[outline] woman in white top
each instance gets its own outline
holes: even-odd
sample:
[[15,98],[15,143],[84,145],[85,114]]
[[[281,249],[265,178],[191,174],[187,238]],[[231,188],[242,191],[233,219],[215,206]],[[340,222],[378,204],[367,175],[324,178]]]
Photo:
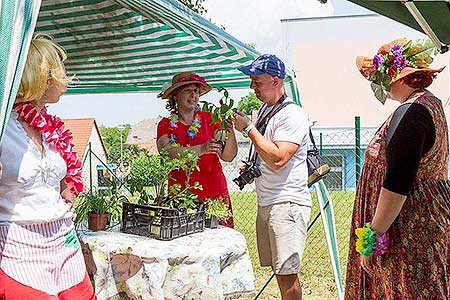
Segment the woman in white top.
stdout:
[[0,299],[11,300],[26,300],[75,299],[86,300],[95,299],[94,291],[86,273],[83,257],[72,220],[72,199],[83,190],[81,178],[81,164],[73,150],[70,132],[65,130],[62,120],[48,114],[44,105],[58,102],[70,80],[66,75],[63,62],[67,58],[64,50],[49,37],[42,34],[36,34],[31,43],[17,97],[0,146],[0,158],[2,175],[0,179]]

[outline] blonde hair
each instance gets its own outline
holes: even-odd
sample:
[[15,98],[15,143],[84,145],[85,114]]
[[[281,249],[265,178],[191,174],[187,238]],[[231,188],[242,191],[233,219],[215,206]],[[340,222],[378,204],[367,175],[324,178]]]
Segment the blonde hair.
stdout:
[[63,48],[54,42],[52,38],[48,35],[40,33],[36,33],[33,37],[31,43],[24,69],[18,93],[15,102],[27,102],[36,100],[41,98],[46,92],[49,80],[53,80],[62,84],[66,85],[72,82],[72,78],[68,78],[65,71],[64,62],[66,60],[67,56]]

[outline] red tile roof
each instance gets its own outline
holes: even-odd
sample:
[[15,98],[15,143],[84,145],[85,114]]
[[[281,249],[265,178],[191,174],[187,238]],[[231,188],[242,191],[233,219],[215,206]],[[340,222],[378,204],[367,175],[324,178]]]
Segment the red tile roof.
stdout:
[[63,120],[65,124],[65,128],[71,130],[73,138],[73,143],[79,159],[82,159],[85,152],[86,152],[88,145],[90,136],[92,132],[93,127],[95,126],[95,128],[101,141],[103,148],[106,154],[107,152],[102,139],[98,128],[96,122],[94,118],[79,118],[75,119],[65,119]]
[[151,141],[149,142],[143,142],[133,143],[136,144],[139,148],[146,149],[149,153],[150,154],[158,154],[158,151],[156,141]]

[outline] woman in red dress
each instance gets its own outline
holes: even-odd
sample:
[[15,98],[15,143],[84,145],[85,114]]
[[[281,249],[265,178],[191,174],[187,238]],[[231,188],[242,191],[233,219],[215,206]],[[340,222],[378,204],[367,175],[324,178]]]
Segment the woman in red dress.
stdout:
[[[192,190],[198,197],[199,202],[214,199],[227,204],[231,216],[232,210],[226,181],[219,158],[229,162],[233,160],[237,153],[237,144],[232,124],[228,122],[227,130],[230,136],[223,147],[214,136],[220,128],[220,122],[213,123],[211,113],[201,111],[198,106],[199,97],[212,89],[201,76],[188,72],[183,72],[173,77],[171,86],[166,89],[158,96],[168,100],[167,108],[171,113],[170,118],[164,118],[159,122],[157,132],[157,140],[158,150],[167,149],[171,157],[175,157],[176,154],[185,150],[193,151],[200,155],[198,165],[200,170],[193,173],[190,179],[191,186],[198,181],[202,186],[202,190]],[[169,186],[178,183],[183,185],[186,181],[186,174],[180,170],[172,173]],[[233,216],[228,219],[219,221],[219,224],[234,228]]]
[[433,49],[429,43],[401,39],[382,46],[374,58],[358,57],[357,65],[364,77],[371,81],[377,98],[384,103],[387,97],[402,103],[397,109],[383,124],[367,147],[364,166],[358,185],[353,214],[346,282],[345,299],[350,300],[374,299],[401,300],[439,300],[450,299],[450,184],[448,180],[448,157],[449,151],[448,130],[442,102],[426,89],[441,70],[429,68]]

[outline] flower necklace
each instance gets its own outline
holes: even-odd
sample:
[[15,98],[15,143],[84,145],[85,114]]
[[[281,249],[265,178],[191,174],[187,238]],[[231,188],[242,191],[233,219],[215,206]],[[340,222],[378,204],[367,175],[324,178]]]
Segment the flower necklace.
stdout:
[[[201,108],[197,107],[196,107],[194,112],[194,116],[193,120],[186,133],[186,136],[191,139],[195,139],[201,127],[201,122],[199,114]],[[178,111],[174,110],[169,117],[169,125],[172,130],[174,130],[178,128],[179,117],[177,112]],[[181,146],[177,141],[175,134],[172,134],[169,139],[169,143],[170,143],[172,147],[176,148]]]
[[64,122],[59,117],[53,116],[48,114],[44,106],[39,113],[35,106],[28,102],[26,103],[18,103],[13,106],[13,108],[24,121],[38,131],[43,137],[47,143],[57,149],[57,150],[67,164],[67,171],[65,179],[67,186],[75,197],[83,191],[82,170],[82,162],[77,158],[72,141],[72,135],[70,131],[64,129]]

